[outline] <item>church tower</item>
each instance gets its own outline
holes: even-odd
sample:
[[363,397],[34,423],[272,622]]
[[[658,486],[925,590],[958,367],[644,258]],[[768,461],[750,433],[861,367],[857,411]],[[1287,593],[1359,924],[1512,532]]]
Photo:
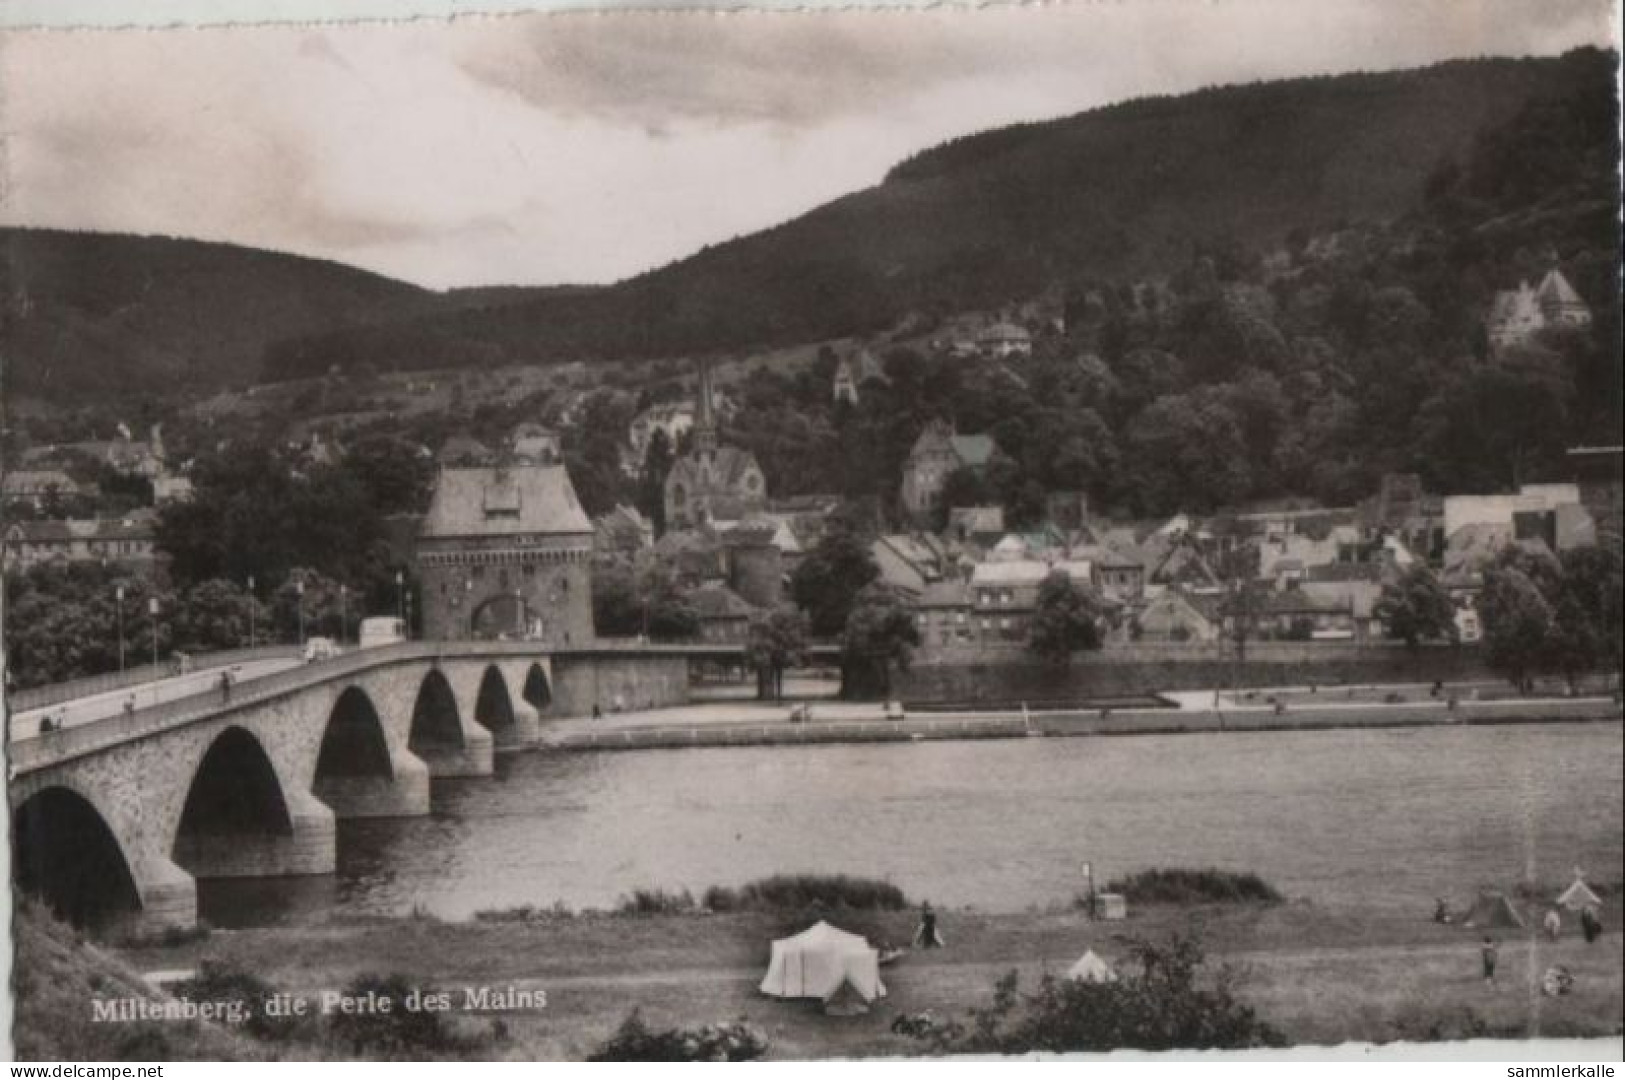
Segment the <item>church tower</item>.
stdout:
[[694,430],[694,448],[702,459],[708,463],[714,458],[718,447],[718,435],[709,360],[701,358],[699,362],[699,381]]

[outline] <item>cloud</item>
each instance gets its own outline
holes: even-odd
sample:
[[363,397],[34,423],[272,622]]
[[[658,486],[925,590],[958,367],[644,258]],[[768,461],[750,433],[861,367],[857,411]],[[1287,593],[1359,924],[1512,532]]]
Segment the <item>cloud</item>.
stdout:
[[1411,66],[1455,56],[1556,53],[1575,44],[1612,41],[1609,0],[1466,0],[1422,5],[1410,0],[1141,0],[900,12],[545,15],[311,27],[10,34],[0,39],[6,186],[0,222],[196,236],[336,258],[430,285],[614,280],[794,215],[880,179],[889,165],[944,138],[1004,124],[1063,115],[1135,96],[1301,74]]

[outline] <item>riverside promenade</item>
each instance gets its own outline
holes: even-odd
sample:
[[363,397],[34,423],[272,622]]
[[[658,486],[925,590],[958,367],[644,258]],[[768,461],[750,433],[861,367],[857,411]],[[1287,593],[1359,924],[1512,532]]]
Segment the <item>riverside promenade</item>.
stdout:
[[[1421,700],[1337,700],[1333,694],[1305,704],[1303,687],[1239,697],[1211,691],[1168,693],[1163,707],[909,711],[903,719],[888,719],[882,703],[820,700],[779,704],[737,701],[718,701],[608,715],[599,719],[552,721],[544,725],[539,745],[560,750],[599,750],[1005,738],[1145,735],[1205,732],[1621,721],[1621,704],[1612,696],[1507,698],[1495,700],[1430,699],[1426,687],[1391,687],[1400,696],[1421,696]],[[808,706],[812,718],[792,723],[792,709]]]

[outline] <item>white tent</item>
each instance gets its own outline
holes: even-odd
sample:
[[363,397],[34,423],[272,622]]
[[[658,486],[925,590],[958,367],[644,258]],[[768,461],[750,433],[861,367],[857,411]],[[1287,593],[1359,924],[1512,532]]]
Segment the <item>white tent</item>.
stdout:
[[878,953],[863,937],[845,932],[821,921],[799,934],[773,942],[770,966],[758,990],[774,997],[827,999],[846,983],[868,1002],[888,993],[879,978]]
[[1098,983],[1108,983],[1117,981],[1117,975],[1110,965],[1090,948],[1069,970],[1066,976],[1068,980]]
[[1573,883],[1557,898],[1556,903],[1560,906],[1572,911],[1577,911],[1587,907],[1600,907],[1601,901],[1597,894],[1587,886],[1581,878],[1577,877]]

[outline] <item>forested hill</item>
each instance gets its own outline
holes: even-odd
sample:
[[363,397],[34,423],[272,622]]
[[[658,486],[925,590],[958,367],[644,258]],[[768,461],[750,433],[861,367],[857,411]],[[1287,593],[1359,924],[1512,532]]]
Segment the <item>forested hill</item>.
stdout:
[[457,290],[442,294],[337,263],[231,245],[172,238],[29,229],[0,229],[0,338],[5,392],[71,403],[112,400],[136,391],[148,395],[182,386],[202,392],[257,379],[268,344],[276,340],[455,309],[480,309],[532,296],[541,290]]
[[806,341],[887,327],[904,315],[989,307],[1071,281],[1160,272],[1186,260],[1194,246],[1238,244],[1255,250],[1278,246],[1293,231],[1325,232],[1344,220],[1389,220],[1421,206],[1425,179],[1444,162],[1465,157],[1480,133],[1511,121],[1531,100],[1613,95],[1613,58],[1595,49],[1551,59],[1460,61],[1413,71],[1320,78],[1207,90],[1183,96],[1135,101],[1061,119],[962,138],[907,159],[879,185],[836,201],[781,226],[730,242],[613,287],[583,294],[556,294],[490,311],[458,313],[283,342],[267,354],[267,378],[293,377],[361,361],[380,367],[573,358],[639,357]]

